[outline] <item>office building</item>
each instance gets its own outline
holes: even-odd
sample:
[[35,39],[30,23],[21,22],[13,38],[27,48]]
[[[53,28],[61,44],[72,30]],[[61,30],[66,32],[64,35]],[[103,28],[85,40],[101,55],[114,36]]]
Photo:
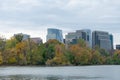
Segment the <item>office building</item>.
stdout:
[[81,29],[83,30],[78,30],[75,32],[79,32],[80,31],[82,35],[82,40],[83,38],[86,42],[88,46],[88,47],[92,48],[92,39],[91,30],[89,29]]
[[76,39],[77,41],[77,34],[75,32],[72,32],[68,33],[65,37],[65,43],[68,44],[76,44],[77,43]]
[[82,30],[76,30],[76,32],[73,32],[69,33],[65,36],[66,44],[76,44],[78,39],[81,39],[85,40],[88,46],[88,47],[92,48],[92,43],[91,39],[92,41],[91,32],[89,29],[84,29]]
[[108,32],[100,31],[94,31],[92,34],[92,43],[93,49],[95,46],[99,46],[99,47],[108,51],[112,49],[111,41],[112,42],[111,40]]
[[63,43],[63,39],[62,30],[52,28],[48,28],[47,33],[47,37],[46,35],[47,41],[51,39],[55,39],[62,43]]
[[30,40],[37,44],[41,44],[43,42],[41,38],[37,37],[33,38],[29,38],[32,39]]
[[110,36],[111,46],[112,49],[114,49],[113,44],[113,35],[112,34],[108,35]]
[[120,45],[116,45],[116,49],[119,50],[120,50]]

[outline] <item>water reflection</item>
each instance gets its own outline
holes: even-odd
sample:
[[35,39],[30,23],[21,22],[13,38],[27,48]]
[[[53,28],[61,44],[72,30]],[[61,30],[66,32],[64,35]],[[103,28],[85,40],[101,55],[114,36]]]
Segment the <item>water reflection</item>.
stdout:
[[1,75],[0,80],[100,80],[103,78],[101,77],[88,77],[80,76],[82,77],[78,76],[70,76],[66,77],[60,76],[40,76],[26,75],[13,75],[9,76],[2,76]]

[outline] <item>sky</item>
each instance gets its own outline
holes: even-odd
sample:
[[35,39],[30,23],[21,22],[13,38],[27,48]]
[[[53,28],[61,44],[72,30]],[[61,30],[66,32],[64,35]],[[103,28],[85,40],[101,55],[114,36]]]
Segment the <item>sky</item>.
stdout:
[[86,29],[91,29],[92,31],[96,30],[107,31],[114,36],[114,45],[116,44],[120,44],[120,0],[0,0],[0,36],[3,36],[7,38],[8,39],[16,33],[23,33],[31,35],[31,37],[41,37],[45,43],[46,40],[47,28],[55,28],[62,29],[63,33],[63,35],[67,34],[69,32],[74,32],[75,30]]

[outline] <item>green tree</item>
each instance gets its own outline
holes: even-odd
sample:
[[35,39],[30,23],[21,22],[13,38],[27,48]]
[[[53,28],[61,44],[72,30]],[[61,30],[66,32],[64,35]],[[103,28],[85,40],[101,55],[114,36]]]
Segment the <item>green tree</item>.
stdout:
[[53,39],[54,40],[50,40],[48,41],[44,44],[39,47],[41,48],[39,48],[45,61],[46,62],[49,58],[49,60],[54,58],[55,56],[55,46],[58,44],[63,44],[58,41]]
[[88,47],[86,43],[83,39],[78,39],[78,43],[77,44],[81,47]]
[[69,64],[74,64],[75,62],[75,58],[74,53],[73,55],[70,51],[66,51],[65,54],[66,59],[71,63]]
[[21,34],[17,34],[15,35],[14,35],[16,40],[17,40],[18,43],[22,41],[23,39],[23,35]]
[[[31,43],[32,47],[31,46],[31,51],[32,52],[28,53],[27,58],[29,58],[28,62],[29,60],[30,62],[30,64],[37,65],[45,65],[44,59],[42,55],[42,53],[38,45],[34,43]],[[44,47],[40,48],[43,49],[44,49]]]
[[99,51],[101,54],[101,55],[105,56],[109,56],[111,54],[109,52],[104,49],[99,49]]
[[16,46],[17,41],[14,37],[10,38],[12,39],[6,40],[5,48],[8,49],[15,48]]
[[55,47],[55,57],[54,58],[50,60],[48,59],[46,63],[48,65],[69,65],[70,63],[68,59],[66,58],[64,54],[65,54],[65,45],[61,44],[57,44]]
[[120,50],[116,50],[113,55],[112,58],[113,63],[118,65],[119,63],[120,65]]
[[106,60],[105,64],[112,64],[113,66],[114,62],[112,58],[112,56],[108,56],[107,58],[106,56]]

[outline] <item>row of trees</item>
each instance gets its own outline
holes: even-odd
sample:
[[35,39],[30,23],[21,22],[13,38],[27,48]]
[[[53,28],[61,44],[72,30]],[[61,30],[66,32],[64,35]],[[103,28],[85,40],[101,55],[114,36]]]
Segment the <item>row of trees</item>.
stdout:
[[12,39],[6,40],[0,37],[0,64],[3,65],[47,65],[51,66],[64,65],[91,65],[108,64],[120,64],[120,51],[118,50],[114,51],[111,55],[111,53],[109,53],[103,49],[101,49],[98,47],[96,47],[93,49],[88,48],[86,44],[83,40],[78,40],[78,44],[70,45],[67,46],[60,42],[56,40],[50,40],[43,44],[37,44],[30,40],[30,39],[22,41],[23,36],[21,35],[15,35],[17,36],[10,38]]

